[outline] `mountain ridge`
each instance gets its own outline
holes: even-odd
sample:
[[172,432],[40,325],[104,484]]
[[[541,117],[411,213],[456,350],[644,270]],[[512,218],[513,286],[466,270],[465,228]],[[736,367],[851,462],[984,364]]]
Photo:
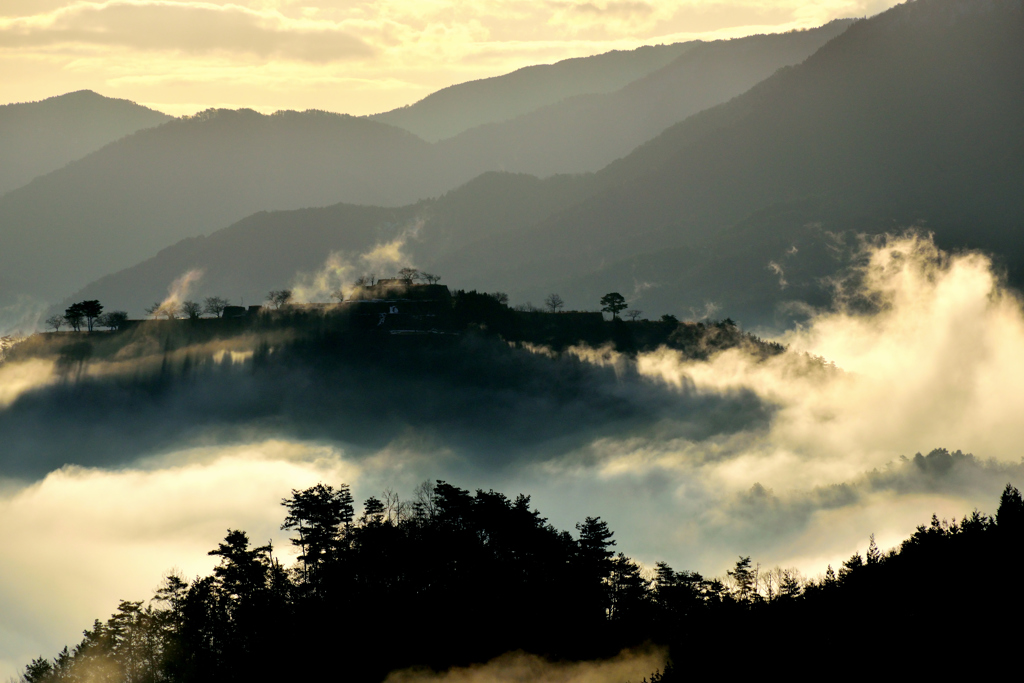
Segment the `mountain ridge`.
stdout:
[[445,87],[410,105],[374,115],[368,118],[403,128],[430,142],[447,139],[476,126],[505,121],[574,95],[612,92],[645,75],[657,70],[694,47],[699,41],[667,45],[643,46],[631,51],[617,50],[588,57],[571,58],[551,64],[530,65],[500,76],[474,80]]
[[[136,263],[185,237],[212,232],[256,211],[349,204],[400,206],[459,187],[485,171],[507,169],[500,135],[481,141],[455,139],[431,145],[405,130],[365,118],[310,111],[264,115],[248,110],[212,110],[136,134],[0,198],[0,267],[6,275],[7,300],[18,291],[53,300],[102,276]],[[671,68],[683,69],[697,101],[689,105],[686,97],[675,97],[666,108],[658,88],[646,87],[643,98],[625,94],[624,117],[641,118],[650,107],[661,107],[659,117],[686,116],[694,109],[753,84],[776,64],[797,59],[843,28],[842,23],[801,33],[729,41],[699,48],[713,55],[696,66],[683,60],[662,70],[660,78],[671,76]],[[636,139],[618,137],[615,117],[558,149],[552,142],[558,141],[539,124],[532,134],[515,135],[543,154],[538,159],[585,160],[586,155],[566,153],[571,148],[602,147],[603,158],[589,152],[592,166],[604,163],[633,145]],[[728,88],[713,83],[719,74],[731,74]],[[657,133],[657,125],[641,129],[640,137]],[[759,52],[747,50],[754,44],[766,46]],[[765,54],[777,61],[760,64]]]
[[0,105],[0,159],[17,159],[18,163],[0,164],[0,195],[22,186],[39,176],[44,175],[88,154],[128,134],[169,121],[172,117],[124,99],[107,98],[90,90],[80,90],[36,101]]
[[[954,0],[920,0],[856,23],[800,65],[784,68],[743,95],[688,118],[599,172],[567,179],[557,175],[523,185],[516,204],[500,204],[503,191],[496,186],[474,198],[456,190],[443,202],[420,204],[417,211],[425,222],[417,240],[407,243],[414,263],[465,289],[505,290],[518,301],[537,301],[556,290],[570,307],[591,307],[607,291],[623,291],[637,309],[682,314],[713,302],[747,324],[773,324],[781,307],[794,299],[817,305],[827,302],[827,281],[851,254],[834,244],[844,236],[899,231],[912,226],[934,231],[939,247],[980,249],[997,255],[1018,287],[1024,266],[1019,228],[1024,222],[1024,140],[1017,124],[1024,116],[1024,94],[1011,87],[1024,71],[1024,56],[1013,47],[1024,43],[1024,24],[1019,2],[1004,0],[957,15]],[[489,213],[502,216],[475,235],[454,223],[459,203],[472,204],[481,223]],[[429,251],[430,235],[459,235],[443,250]],[[513,174],[491,176],[495,186],[512,182]]]

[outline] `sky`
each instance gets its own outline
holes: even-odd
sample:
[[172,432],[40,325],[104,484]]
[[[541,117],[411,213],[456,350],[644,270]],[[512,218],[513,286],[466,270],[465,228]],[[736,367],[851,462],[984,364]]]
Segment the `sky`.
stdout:
[[265,0],[211,1],[146,0],[3,0],[0,4],[0,104],[31,101],[88,88],[108,97],[129,99],[176,116],[215,107],[250,108],[267,113],[281,109],[319,109],[356,115],[373,114],[409,104],[448,85],[507,73],[521,67],[645,45],[730,37],[814,27],[836,18],[870,16],[896,3],[889,0],[482,0]]

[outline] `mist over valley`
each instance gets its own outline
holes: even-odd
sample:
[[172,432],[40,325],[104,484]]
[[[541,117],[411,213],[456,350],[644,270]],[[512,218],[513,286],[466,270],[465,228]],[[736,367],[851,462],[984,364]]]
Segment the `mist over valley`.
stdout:
[[[894,642],[916,652],[951,628],[963,644],[949,662],[979,668],[967,653],[1009,651],[1015,631],[987,628],[1018,609],[993,580],[1024,553],[1023,357],[1024,199],[1024,5],[1018,0],[915,0],[795,31],[740,27],[723,37],[665,39],[444,86],[417,101],[373,116],[217,106],[181,118],[86,90],[0,107],[0,591],[0,676],[23,681],[188,681],[333,677],[386,683],[544,681],[673,683],[684,675],[719,675],[735,644],[722,633],[755,633],[749,661],[766,661],[798,641],[805,646],[794,671],[817,671]],[[277,8],[195,8],[271,26],[326,36],[327,1],[291,26]],[[649,25],[614,4],[595,6],[610,30]],[[0,41],[46,22],[0,13]],[[352,70],[383,55],[332,24],[352,48]],[[59,28],[84,10],[70,6],[47,20]],[[310,59],[269,52],[268,65]],[[374,87],[392,87],[409,73],[396,70]]]

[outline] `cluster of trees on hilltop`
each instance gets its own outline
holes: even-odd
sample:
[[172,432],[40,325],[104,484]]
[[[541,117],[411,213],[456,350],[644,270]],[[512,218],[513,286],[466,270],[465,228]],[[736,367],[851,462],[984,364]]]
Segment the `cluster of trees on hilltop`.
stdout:
[[[507,294],[456,290],[452,294],[451,307],[438,312],[433,324],[448,332],[471,330],[500,336],[507,341],[547,345],[558,351],[579,343],[598,347],[609,343],[621,352],[630,353],[666,346],[682,351],[689,357],[705,359],[717,351],[743,346],[762,357],[778,354],[786,349],[780,344],[766,341],[744,331],[730,318],[685,323],[669,313],[656,320],[639,319],[641,310],[626,311],[629,321],[619,316],[627,304],[621,294],[612,292],[601,299],[603,311],[612,314],[611,320],[604,320],[597,312],[561,311],[565,304],[557,294],[550,294],[545,310],[528,305],[510,306]],[[267,329],[285,327],[311,335],[344,333],[352,327],[346,312],[340,309],[292,306],[293,291],[282,289],[269,292],[267,315],[247,318],[243,324],[250,327]],[[119,330],[126,329],[127,314],[122,311],[103,313],[103,305],[94,300],[74,304],[61,316],[53,316],[46,323],[57,332],[65,324],[77,331],[85,329],[92,331],[94,325]],[[230,302],[223,297],[210,296],[202,303],[192,301],[155,303],[146,311],[155,318],[164,317],[171,320],[181,317],[194,321],[206,315],[221,319]],[[176,336],[175,346],[240,331],[239,325],[173,331],[154,327],[154,333],[167,337]],[[436,282],[436,276],[405,268],[398,277],[411,281]],[[334,296],[343,301],[345,295],[339,290]],[[364,282],[376,281],[371,274]]]
[[88,332],[92,332],[95,325],[112,329],[122,329],[128,318],[127,312],[121,311],[103,312],[104,306],[97,300],[87,300],[72,304],[65,311],[64,315],[56,314],[46,318],[46,325],[58,333],[61,327],[66,326],[77,332],[82,330],[83,324]]
[[[717,351],[743,346],[762,357],[778,354],[786,349],[781,344],[766,341],[744,331],[730,318],[692,322],[681,321],[669,313],[656,320],[638,320],[640,311],[627,322],[616,315],[625,308],[625,299],[614,292],[602,299],[602,307],[614,317],[607,322],[595,313],[569,311],[559,315],[552,315],[531,307],[509,307],[506,294],[458,290],[453,293],[455,325],[461,329],[479,329],[498,334],[508,341],[544,344],[558,351],[576,344],[599,346],[610,343],[619,351],[628,353],[666,346],[682,351],[689,357],[705,359]],[[562,306],[554,307],[547,303],[549,313],[556,313]]]
[[653,577],[614,548],[613,533],[602,519],[590,516],[576,526],[576,536],[551,526],[522,494],[514,499],[493,491],[470,492],[440,481],[421,486],[412,500],[403,501],[393,491],[366,500],[358,517],[349,487],[320,484],[287,497],[284,525],[300,552],[295,566],[283,567],[270,544],[254,547],[245,532],[233,529],[210,554],[220,560],[212,575],[191,581],[169,574],[150,603],[124,601],[107,622],[96,621],[78,645],[50,660],[40,657],[27,666],[24,681],[146,681],[321,680],[381,681],[390,670],[417,665],[438,669],[484,661],[517,648],[556,659],[586,659],[612,655],[625,647],[651,642],[670,645],[672,665],[652,678],[667,683],[725,666],[798,669],[862,659],[884,644],[910,653],[952,638],[956,651],[912,662],[918,673],[981,645],[994,656],[1015,642],[1017,625],[984,632],[984,625],[1019,624],[1020,599],[1004,579],[1022,560],[1024,505],[1019,491],[1008,484],[994,519],[977,512],[951,524],[933,517],[898,548],[882,553],[874,544],[819,580],[804,581],[794,572],[764,572],[742,556],[723,582],[658,563]]

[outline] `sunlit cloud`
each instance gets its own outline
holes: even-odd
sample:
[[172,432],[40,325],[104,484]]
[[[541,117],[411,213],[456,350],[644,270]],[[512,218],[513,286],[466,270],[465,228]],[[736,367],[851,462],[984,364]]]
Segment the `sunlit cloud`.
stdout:
[[71,45],[115,46],[141,51],[172,51],[186,54],[202,54],[221,51],[251,54],[266,58],[278,57],[317,62],[371,55],[372,51],[365,43],[349,34],[332,22],[310,19],[292,19],[272,10],[259,11],[236,5],[220,5],[203,2],[115,1],[102,3],[76,2],[47,13],[32,16],[0,19],[0,48],[23,48]]
[[27,391],[46,385],[55,379],[53,362],[40,359],[34,359],[20,363],[0,363],[0,409],[7,407],[19,396]]
[[174,113],[192,113],[215,105],[244,106],[261,110],[318,108],[357,114],[374,113],[412,102],[435,90],[459,82],[505,73],[524,66],[651,44],[732,37],[816,26],[835,18],[873,14],[895,3],[859,0],[672,2],[665,0],[490,0],[478,2],[390,0],[375,2],[324,0],[303,2],[130,0],[64,2],[10,2],[0,8],[0,101],[24,101],[84,88],[148,103]]
[[359,484],[360,469],[342,460],[338,450],[318,446],[271,441],[249,445],[185,451],[151,463],[152,469],[133,469],[115,472],[68,467],[52,473],[41,481],[12,493],[0,494],[0,516],[6,521],[0,530],[0,615],[0,676],[14,675],[24,664],[24,660],[77,641],[79,633],[98,616],[111,612],[119,599],[148,599],[165,572],[175,568],[188,577],[210,572],[214,563],[206,554],[230,528],[242,528],[261,543],[273,539],[276,553],[287,565],[295,553],[280,530],[280,500],[293,488],[304,488],[320,481]]
[[[282,413],[263,425],[227,430],[217,423],[195,426],[186,382],[178,399],[154,404],[152,412],[118,418],[140,420],[174,421],[196,446],[101,461],[105,468],[64,467],[34,483],[1,482],[0,570],[8,579],[0,590],[2,658],[18,663],[71,641],[92,618],[110,613],[118,599],[145,599],[168,568],[178,566],[189,576],[209,569],[207,553],[229,527],[246,529],[254,539],[272,539],[286,560],[289,548],[279,529],[281,496],[317,481],[350,483],[359,501],[390,487],[406,495],[423,479],[445,479],[461,487],[531,494],[535,506],[558,528],[569,529],[586,515],[600,515],[615,530],[620,549],[649,566],[662,559],[677,567],[719,576],[742,553],[767,566],[795,566],[810,577],[864,549],[872,532],[883,549],[896,544],[934,513],[950,519],[976,508],[992,513],[1005,482],[1024,483],[1019,388],[1024,380],[1024,308],[981,253],[942,253],[927,236],[908,234],[864,243],[859,265],[837,282],[838,302],[783,338],[791,350],[768,358],[742,346],[697,362],[666,348],[632,358],[608,349],[574,348],[588,400],[577,414],[547,401],[523,410],[534,429],[568,414],[585,423],[608,397],[619,406],[658,412],[654,420],[570,439],[564,428],[548,441],[526,441],[516,428],[501,430],[501,457],[487,421],[508,425],[511,413],[491,408],[480,389],[415,384],[473,417],[434,431],[412,419],[423,401],[391,406],[378,428],[388,434],[386,447],[351,446],[338,431],[332,446],[289,434],[289,417]],[[179,364],[189,352],[237,362],[247,397],[280,390],[246,369],[256,337],[243,337],[167,352],[140,339],[116,358],[87,365],[85,378],[129,377],[145,364]],[[4,403],[10,411],[31,394],[59,396],[61,411],[71,410],[67,391],[55,392],[52,364],[17,359],[0,366]],[[536,346],[519,367],[545,388],[549,371],[564,385],[567,360]],[[204,393],[204,415],[226,400],[246,420],[239,393],[223,383],[223,395]],[[347,386],[363,403],[372,399],[369,385]],[[94,423],[89,427],[102,438],[111,426]],[[375,417],[367,413],[360,427],[373,430]],[[36,456],[51,441],[36,437]],[[302,383],[305,400],[319,393]],[[331,274],[343,283],[351,268]],[[529,404],[529,392],[512,401]]]
[[384,683],[515,683],[528,680],[534,683],[618,683],[622,681],[644,679],[653,672],[664,668],[668,653],[662,648],[649,647],[635,650],[628,650],[611,659],[579,662],[549,662],[538,656],[521,652],[508,653],[486,663],[454,668],[441,672],[417,670],[403,670],[390,673]]

